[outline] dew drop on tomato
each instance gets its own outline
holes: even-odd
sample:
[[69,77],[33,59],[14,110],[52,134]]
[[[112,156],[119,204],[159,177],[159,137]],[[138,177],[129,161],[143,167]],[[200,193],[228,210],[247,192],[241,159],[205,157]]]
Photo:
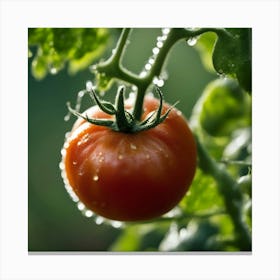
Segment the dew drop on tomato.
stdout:
[[99,176],[97,174],[93,176],[93,181],[95,181],[95,182],[99,180]]

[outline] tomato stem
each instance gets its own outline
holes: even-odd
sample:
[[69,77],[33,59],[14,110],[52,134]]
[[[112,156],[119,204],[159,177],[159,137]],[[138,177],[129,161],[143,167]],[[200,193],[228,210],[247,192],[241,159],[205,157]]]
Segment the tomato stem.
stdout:
[[146,92],[152,83],[155,77],[160,77],[163,68],[171,49],[179,40],[183,39],[187,40],[192,37],[194,37],[206,32],[213,32],[229,35],[231,35],[223,29],[213,28],[203,28],[196,30],[190,30],[182,28],[178,28],[166,29],[165,40],[162,41],[162,46],[158,48],[158,52],[149,71],[146,71],[144,76],[137,75],[129,71],[122,65],[122,61],[131,31],[129,28],[124,28],[117,43],[116,47],[108,60],[99,63],[95,66],[95,70],[99,73],[103,73],[105,77],[115,79],[121,80],[125,82],[137,86],[137,93],[133,113],[134,118],[140,122],[143,110],[143,103]]

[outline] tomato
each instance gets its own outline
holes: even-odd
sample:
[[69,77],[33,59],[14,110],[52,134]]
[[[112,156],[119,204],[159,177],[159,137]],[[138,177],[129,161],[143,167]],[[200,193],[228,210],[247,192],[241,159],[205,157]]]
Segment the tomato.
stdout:
[[[152,219],[167,212],[177,205],[189,188],[195,173],[196,165],[196,147],[194,138],[189,127],[181,112],[174,108],[163,122],[154,128],[135,133],[118,132],[106,127],[94,125],[82,119],[77,120],[65,142],[62,154],[65,174],[65,181],[84,205],[97,214],[109,219],[123,221],[136,221]],[[160,101],[152,96],[145,97],[143,119],[156,110]],[[87,115],[92,118],[110,119],[115,118],[101,111],[96,105],[86,111]],[[171,106],[164,102],[162,113],[163,115]],[[131,108],[131,104],[126,104],[127,109]]]

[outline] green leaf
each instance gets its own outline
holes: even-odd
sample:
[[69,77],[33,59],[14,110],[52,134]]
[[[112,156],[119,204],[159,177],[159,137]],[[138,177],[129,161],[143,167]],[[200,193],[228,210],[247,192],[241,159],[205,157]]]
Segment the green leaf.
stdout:
[[207,70],[211,72],[215,72],[215,69],[214,69],[212,57],[213,51],[214,46],[217,39],[217,37],[216,33],[212,32],[208,32],[199,36],[196,44],[194,45],[195,49],[197,49],[201,57],[202,62],[204,66]]
[[160,243],[166,233],[167,228],[168,230],[168,225],[154,223],[144,224],[139,223],[132,225],[127,224],[122,233],[114,243],[111,247],[111,251],[123,251],[121,252],[130,251],[157,251]]
[[244,90],[251,93],[252,87],[251,83],[252,61],[251,55],[252,53],[252,30],[249,28],[228,28],[221,30],[217,30],[216,33],[212,32],[207,32],[199,36],[195,47],[198,51],[204,65],[207,70],[212,72],[213,70],[222,75],[226,75],[237,79]]
[[129,226],[125,228],[123,232],[114,243],[111,247],[110,251],[137,251],[139,247],[141,240],[141,236],[139,233],[139,226],[135,225],[137,226]]
[[251,97],[244,93],[235,79],[218,79],[208,84],[198,102],[199,106],[199,120],[200,124],[206,132],[213,136],[229,136],[235,129],[247,126],[251,124]]
[[[74,74],[86,68],[96,59],[102,54],[106,47],[109,37],[109,33],[107,29],[99,28],[30,28],[28,32],[28,46],[33,50],[34,54],[32,64],[34,64],[32,71],[33,76],[38,79],[43,79],[48,73],[55,74],[61,70],[68,64],[68,70],[70,74]],[[40,62],[38,66],[38,61]]]
[[44,78],[46,76],[48,69],[48,64],[46,58],[43,56],[37,55],[32,62],[32,68],[31,70],[34,77],[39,80]]
[[218,191],[217,185],[212,177],[202,173],[200,169],[197,169],[195,177],[192,183],[191,187],[184,198],[180,203],[180,205],[185,212],[192,213],[196,213],[209,211],[209,212],[214,210],[223,209],[224,205],[223,200]]
[[218,39],[214,47],[213,56],[213,64],[217,72],[221,74],[225,74],[229,75],[236,76],[240,84],[246,91],[251,92],[251,56],[252,32],[250,28],[229,28],[225,30],[229,33],[223,32],[218,33]]

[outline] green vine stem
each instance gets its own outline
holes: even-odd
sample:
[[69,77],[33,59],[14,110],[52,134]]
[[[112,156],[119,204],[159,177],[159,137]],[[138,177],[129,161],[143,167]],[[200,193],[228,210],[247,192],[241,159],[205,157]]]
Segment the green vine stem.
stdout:
[[216,180],[218,187],[219,191],[222,195],[224,199],[226,209],[232,220],[237,238],[237,241],[239,245],[241,250],[247,251],[251,251],[251,238],[249,230],[243,218],[242,209],[243,211],[242,202],[242,193],[238,186],[237,182],[233,180],[224,167],[213,160],[199,140],[196,136],[197,147],[199,158],[199,166],[202,171],[212,176]]
[[100,73],[104,73],[107,77],[114,78],[121,80],[127,83],[135,85],[137,88],[137,95],[133,114],[136,120],[140,120],[141,119],[144,96],[148,88],[152,83],[154,78],[160,76],[163,67],[166,60],[171,49],[178,41],[183,39],[188,40],[188,39],[210,31],[220,34],[223,33],[230,36],[224,29],[210,28],[203,28],[196,30],[190,30],[182,28],[172,28],[168,33],[166,39],[163,44],[159,51],[151,68],[143,78],[131,72],[122,66],[122,59],[126,45],[127,47],[128,38],[132,30],[128,28],[124,28],[121,34],[118,42],[113,52],[111,57],[107,60],[96,65],[95,64],[95,69]]

